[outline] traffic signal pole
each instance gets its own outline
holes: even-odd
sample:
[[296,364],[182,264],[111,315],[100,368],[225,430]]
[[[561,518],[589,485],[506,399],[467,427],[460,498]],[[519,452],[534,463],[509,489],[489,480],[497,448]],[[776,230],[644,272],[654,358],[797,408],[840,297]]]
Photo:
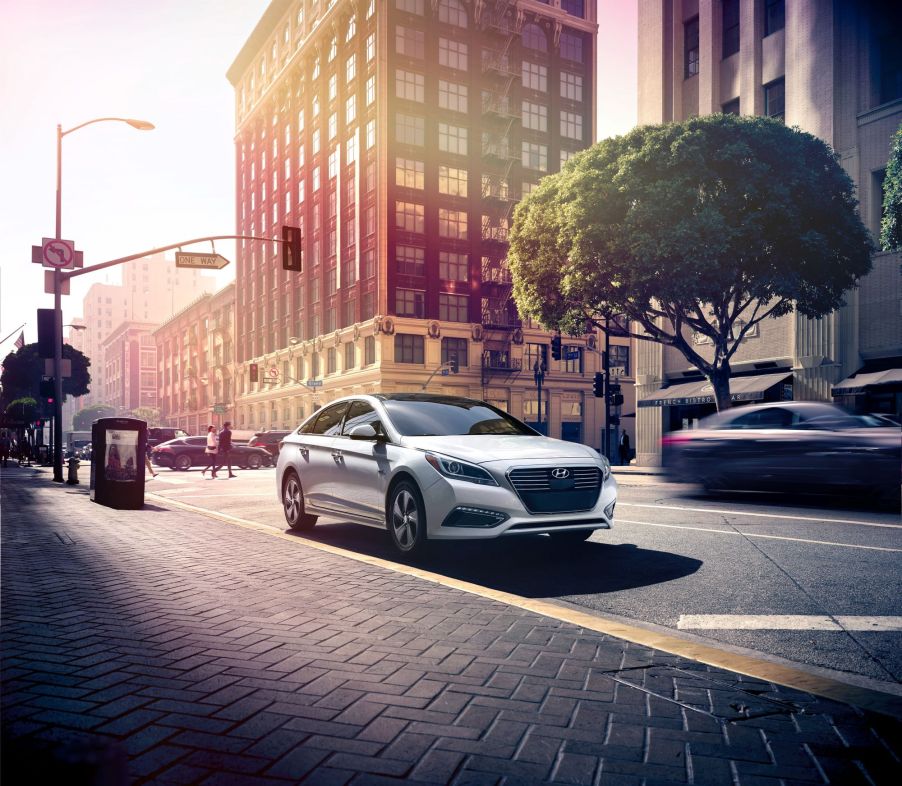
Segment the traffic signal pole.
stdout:
[[610,433],[610,363],[610,338],[609,329],[610,317],[605,317],[605,349],[603,357],[604,389],[604,428],[603,451],[604,455],[610,460],[611,456]]

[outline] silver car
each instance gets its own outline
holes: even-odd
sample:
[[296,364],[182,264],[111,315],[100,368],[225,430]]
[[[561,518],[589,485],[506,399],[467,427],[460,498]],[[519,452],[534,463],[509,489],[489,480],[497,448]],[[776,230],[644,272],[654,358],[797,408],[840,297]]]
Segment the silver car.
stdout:
[[555,540],[571,543],[583,542],[594,530],[611,528],[617,492],[608,461],[588,446],[545,437],[507,413],[481,401],[457,397],[415,393],[350,396],[331,403],[308,418],[299,428],[284,438],[277,465],[277,489],[289,527],[299,530],[311,529],[320,515],[387,529],[396,549],[406,555],[422,554],[429,541],[490,538],[548,532]]

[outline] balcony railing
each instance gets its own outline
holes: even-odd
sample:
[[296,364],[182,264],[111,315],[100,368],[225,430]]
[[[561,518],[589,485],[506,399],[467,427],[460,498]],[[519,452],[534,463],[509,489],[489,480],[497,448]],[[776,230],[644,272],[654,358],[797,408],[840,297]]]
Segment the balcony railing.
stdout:
[[483,352],[482,361],[482,368],[495,371],[520,371],[522,365],[521,358],[511,358],[509,351],[503,350],[487,350]]

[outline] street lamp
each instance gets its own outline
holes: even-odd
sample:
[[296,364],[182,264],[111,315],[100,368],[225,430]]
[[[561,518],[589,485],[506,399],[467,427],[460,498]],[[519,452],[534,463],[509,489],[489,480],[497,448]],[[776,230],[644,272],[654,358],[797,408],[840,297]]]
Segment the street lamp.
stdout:
[[540,433],[542,430],[542,386],[546,372],[546,365],[544,361],[537,357],[533,367],[534,375],[534,379],[537,389],[537,403],[538,407],[537,414],[537,421]]
[[[54,455],[53,459],[54,471],[53,481],[63,483],[62,430],[62,319],[61,298],[62,270],[54,267],[53,274],[54,304],[55,317],[53,370],[54,386]],[[62,239],[61,226],[62,138],[89,125],[102,122],[123,122],[138,130],[152,130],[155,126],[148,121],[131,118],[109,117],[101,117],[84,122],[67,130],[63,130],[61,125],[57,124],[56,214],[55,227],[55,239]]]

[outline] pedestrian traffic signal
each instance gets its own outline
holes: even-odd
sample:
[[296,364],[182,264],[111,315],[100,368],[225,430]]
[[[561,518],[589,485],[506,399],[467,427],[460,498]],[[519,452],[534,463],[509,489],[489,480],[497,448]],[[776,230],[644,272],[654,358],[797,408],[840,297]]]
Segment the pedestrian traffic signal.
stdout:
[[562,354],[562,340],[560,335],[553,335],[551,342],[551,350],[552,358],[557,361],[561,360]]
[[252,362],[249,366],[249,376],[250,382],[255,383],[259,382],[259,369],[258,364]]
[[596,397],[602,397],[604,394],[604,374],[601,372],[596,372],[593,381],[593,395]]
[[282,267],[286,270],[296,272],[302,272],[301,239],[301,232],[298,227],[286,226],[282,226],[282,240],[281,249]]
[[45,377],[40,380],[39,389],[40,395],[42,398],[51,400],[54,395],[54,379],[51,377]]
[[54,309],[37,309],[38,345],[38,355],[42,358],[54,358],[54,337],[56,318]]

